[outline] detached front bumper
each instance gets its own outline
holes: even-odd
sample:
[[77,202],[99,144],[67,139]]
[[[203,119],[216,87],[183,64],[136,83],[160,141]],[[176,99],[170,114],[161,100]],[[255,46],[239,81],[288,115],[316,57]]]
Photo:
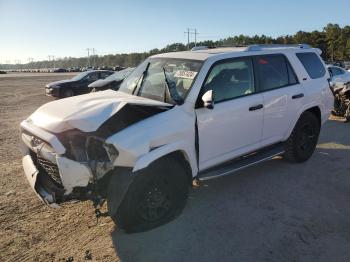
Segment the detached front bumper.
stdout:
[[30,185],[40,199],[49,205],[55,206],[57,204],[74,199],[86,198],[86,194],[89,185],[92,180],[92,175],[91,170],[87,164],[82,163],[69,159],[64,156],[65,149],[62,144],[58,141],[56,137],[44,131],[34,127],[29,123],[25,121],[21,123],[22,130],[21,139],[21,148],[23,155],[22,163],[25,175]]
[[[47,189],[45,189],[42,183],[39,182],[46,178],[41,176],[44,176],[39,171],[35,165],[31,156],[28,154],[23,157],[22,162],[25,175],[31,187],[39,198],[40,199],[45,203],[52,207],[57,207],[55,196],[56,192],[51,191]],[[40,180],[38,179],[40,176]]]

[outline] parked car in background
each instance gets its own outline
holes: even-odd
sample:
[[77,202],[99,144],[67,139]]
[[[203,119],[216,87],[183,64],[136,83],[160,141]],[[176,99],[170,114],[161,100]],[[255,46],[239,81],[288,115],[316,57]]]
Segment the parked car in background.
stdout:
[[0,70],[0,74],[6,74],[8,72]]
[[331,65],[327,65],[327,68],[331,77],[331,82],[336,85],[341,85],[341,86],[346,83],[350,82],[350,72],[338,66]]
[[52,72],[57,73],[69,72],[67,71],[69,70],[62,68],[55,68],[57,69],[53,69]]
[[79,67],[72,67],[67,69],[69,70],[67,71],[72,72],[80,72],[81,71]]
[[114,73],[113,71],[101,70],[90,70],[77,75],[71,79],[58,81],[50,83],[46,85],[46,95],[58,98],[62,98],[69,97],[86,93],[90,92],[88,85],[95,81],[99,79],[103,79],[109,76]]
[[109,89],[118,90],[120,85],[123,81],[134,69],[135,68],[129,68],[116,72],[113,74],[104,79],[100,79],[92,83],[88,86],[91,91],[92,92],[101,91]]

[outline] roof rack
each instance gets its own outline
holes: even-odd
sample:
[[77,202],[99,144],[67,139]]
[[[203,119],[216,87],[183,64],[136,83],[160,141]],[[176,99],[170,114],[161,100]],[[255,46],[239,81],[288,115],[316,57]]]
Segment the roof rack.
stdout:
[[191,51],[195,51],[204,50],[212,49],[227,48],[239,48],[246,47],[248,46],[238,45],[219,45],[215,46],[196,46],[191,49]]
[[251,45],[247,47],[245,51],[259,51],[267,49],[284,49],[295,48],[306,49],[310,49],[311,47],[307,44],[259,44],[255,45]]
[[208,46],[196,46],[192,48],[191,51],[205,50],[210,49]]
[[221,48],[236,48],[238,47],[243,48],[241,47],[246,48],[243,50],[247,52],[250,51],[260,51],[270,49],[309,49],[313,48],[310,45],[306,44],[255,44],[253,45],[245,46],[239,45],[241,46],[196,46],[191,49],[191,51],[196,51],[212,49]]

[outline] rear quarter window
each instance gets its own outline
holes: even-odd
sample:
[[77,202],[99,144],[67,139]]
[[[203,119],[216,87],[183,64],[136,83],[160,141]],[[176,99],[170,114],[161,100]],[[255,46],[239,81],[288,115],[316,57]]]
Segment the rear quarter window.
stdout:
[[298,58],[306,70],[310,78],[315,79],[320,78],[324,76],[326,72],[325,68],[319,57],[316,53],[312,52],[307,52],[303,53],[296,53],[297,58]]

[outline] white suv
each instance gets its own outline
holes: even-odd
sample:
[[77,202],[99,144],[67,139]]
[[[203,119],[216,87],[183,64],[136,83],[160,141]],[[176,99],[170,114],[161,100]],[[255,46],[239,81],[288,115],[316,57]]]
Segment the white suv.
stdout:
[[190,51],[169,53],[152,56],[139,65],[123,83],[118,91],[111,90],[54,101],[43,105],[26,120],[21,123],[23,151],[23,167],[30,184],[40,198],[51,206],[74,199],[83,200],[93,200],[97,209],[107,199],[109,214],[117,224],[129,232],[143,231],[165,223],[179,214],[186,202],[189,187],[194,179],[202,180],[230,174],[244,167],[281,155],[289,161],[302,162],[310,158],[316,146],[321,126],[328,118],[333,105],[333,96],[329,87],[329,76],[318,50],[305,45],[285,46],[254,45],[249,47],[213,48],[200,47]]

